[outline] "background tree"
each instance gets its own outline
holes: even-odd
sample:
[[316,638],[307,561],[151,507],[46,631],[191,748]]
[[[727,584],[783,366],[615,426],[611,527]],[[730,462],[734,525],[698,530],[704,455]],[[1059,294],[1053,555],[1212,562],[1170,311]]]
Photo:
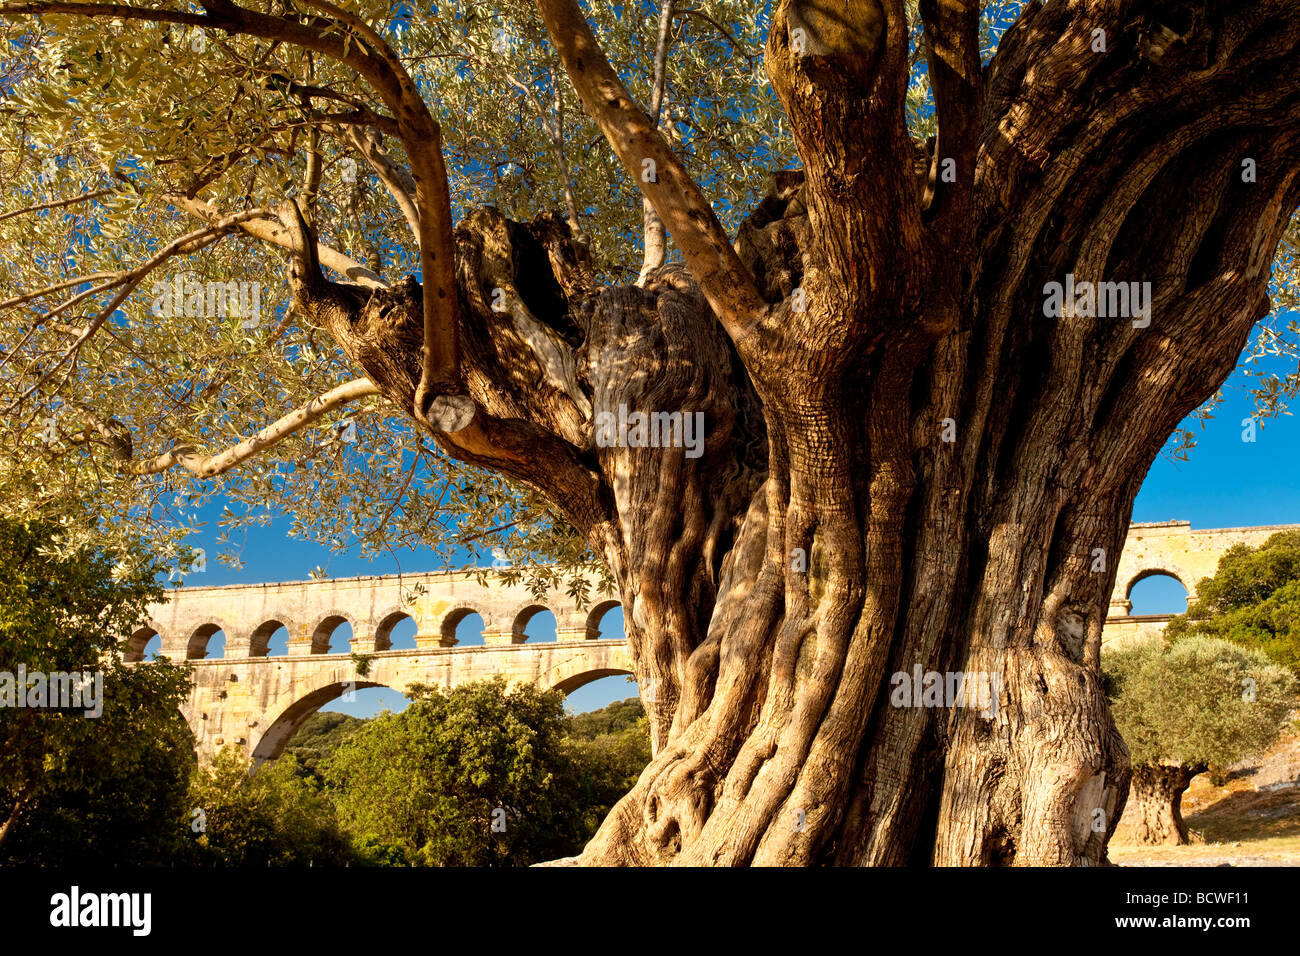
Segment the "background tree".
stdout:
[[605,708],[569,717],[566,740],[572,750],[573,781],[563,784],[572,788],[576,798],[573,812],[579,816],[579,829],[583,842],[597,831],[599,825],[618,800],[631,789],[651,758],[649,724],[639,698],[610,703]]
[[1187,844],[1189,834],[1181,814],[1181,797],[1196,775],[1213,768],[1224,770],[1232,763],[1261,752],[1274,742],[1296,702],[1297,680],[1258,650],[1246,649],[1219,638],[1193,634],[1165,646],[1160,640],[1110,652],[1104,659],[1114,717],[1132,756],[1133,794],[1137,811],[1137,841],[1149,844]]
[[574,715],[569,718],[568,732],[570,736],[585,740],[591,740],[604,735],[616,734],[640,726],[640,721],[646,717],[644,708],[639,698],[633,697],[618,701],[614,701],[602,708]]
[[578,822],[570,811],[574,792],[560,782],[573,776],[562,738],[565,727],[562,694],[495,678],[446,690],[416,686],[408,693],[412,703],[400,713],[383,712],[347,738],[325,765],[326,780],[342,824],[363,847],[399,848],[407,865],[446,866],[526,865],[573,852],[578,844]]
[[[553,716],[551,711],[522,710],[506,698],[499,707],[475,711],[473,720],[495,720],[495,732],[506,740],[512,756],[500,759],[503,765],[521,761],[550,760],[540,769],[550,774],[555,816],[564,820],[554,828],[559,835],[547,854],[573,854],[580,850],[618,799],[631,788],[650,758],[649,726],[639,699],[633,697],[596,710],[563,718],[561,744],[538,755],[531,735],[517,733],[517,722],[534,720],[540,712],[545,723]],[[455,837],[464,843],[454,850],[444,848],[441,855],[422,855],[409,848],[419,841],[393,819],[409,811],[422,815],[411,824],[424,832],[440,826],[434,810],[412,808],[411,783],[397,773],[366,780],[360,792],[352,792],[353,776],[342,777],[325,795],[348,807],[365,806],[360,818],[349,815],[350,839],[357,856],[372,864],[395,866],[459,859],[478,859],[483,838],[471,827],[457,829]],[[372,721],[323,711],[306,720],[285,749],[295,772],[317,786],[325,783],[325,768],[336,751],[354,734]],[[449,772],[438,780],[444,806],[452,806],[463,815],[471,812],[478,791],[470,791],[468,807],[459,800],[465,792],[460,783],[447,783]],[[360,742],[351,759],[368,766],[382,764],[365,755],[366,744]],[[490,695],[503,695],[505,685],[495,684],[484,690]]]
[[162,661],[148,668],[124,666],[120,654],[123,638],[143,616],[145,604],[160,597],[156,563],[140,554],[87,546],[57,553],[61,534],[70,523],[27,522],[0,518],[0,671],[14,678],[21,664],[30,673],[102,671],[102,715],[93,718],[54,710],[0,706],[0,862],[39,865],[98,864],[155,865],[169,861],[184,843],[186,787],[195,762],[193,738],[179,710],[189,691],[189,669]]
[[[1107,837],[1087,825],[1098,809],[1117,819],[1128,787],[1127,757],[1100,689],[1100,640],[1116,563],[1142,476],[1181,421],[1213,396],[1295,267],[1283,237],[1300,196],[1300,10],[1287,0],[1083,0],[1074,4],[800,0],[663,7],[548,0],[393,7],[378,0],[202,0],[198,7],[3,0],[11,56],[4,77],[3,307],[18,317],[4,325],[5,507],[37,513],[90,484],[114,521],[169,526],[220,491],[231,502],[228,529],[282,504],[322,540],[377,549],[419,542],[449,556],[466,540],[559,564],[527,575],[543,587],[596,560],[618,587],[655,756],[582,855],[590,863],[1072,864],[1101,862]],[[1002,693],[996,715],[889,705],[890,673],[916,668],[994,674]],[[596,441],[599,418],[620,410],[704,415],[703,450]],[[183,311],[164,294],[183,268],[201,282],[255,281],[293,309],[217,309],[182,279]],[[665,264],[642,275],[649,222],[631,189],[641,192],[675,245]],[[359,441],[346,443],[334,426],[346,405]],[[1078,292],[1053,308],[1053,282]]]
[[224,749],[210,765],[196,772],[189,794],[190,808],[187,830],[192,842],[192,860],[199,865],[239,867],[342,865],[358,861],[346,835],[339,829],[331,802],[300,772],[295,758],[286,755],[251,772],[246,760]]
[[295,757],[295,766],[302,775],[310,778],[318,784],[324,784],[323,764],[353,732],[365,724],[366,720],[345,714],[334,712],[316,712],[299,727],[286,747],[283,754]]
[[1215,574],[1197,584],[1197,599],[1190,603],[1185,613],[1172,618],[1166,632],[1171,640],[1192,632],[1218,637],[1246,647],[1261,650],[1269,657],[1300,674],[1300,532],[1278,532],[1257,548],[1236,544],[1221,557]]

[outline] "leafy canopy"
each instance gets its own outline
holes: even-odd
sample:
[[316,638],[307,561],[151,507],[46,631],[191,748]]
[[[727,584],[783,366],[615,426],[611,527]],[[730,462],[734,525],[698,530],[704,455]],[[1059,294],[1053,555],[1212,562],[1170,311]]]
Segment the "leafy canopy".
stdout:
[[595,833],[616,802],[631,789],[651,759],[649,723],[639,698],[610,703],[606,708],[570,717],[566,743],[571,753],[574,770],[575,813],[579,820],[581,836],[578,846]]
[[[232,472],[205,480],[177,470],[137,477],[117,467],[185,446],[206,454],[227,447],[354,375],[336,345],[290,310],[283,250],[230,229],[196,233],[224,217],[253,213],[274,224],[294,195],[317,195],[315,226],[323,243],[391,284],[417,270],[416,241],[398,202],[359,146],[372,133],[397,180],[410,174],[400,141],[353,119],[382,110],[374,92],[350,68],[295,46],[183,25],[52,14],[0,20],[0,39],[9,53],[0,70],[0,306],[8,320],[0,326],[1,408],[0,500],[10,513],[43,514],[90,492],[107,520],[101,534],[135,525],[156,536],[150,547],[183,567],[182,536],[200,525],[199,507],[220,502],[218,559],[238,566],[243,530],[282,510],[294,516],[293,533],[368,556],[419,543],[450,562],[470,551],[499,549],[515,564],[530,558],[575,567],[593,557],[531,490],[447,458],[398,411],[373,395],[328,414]],[[356,0],[347,6],[391,44],[442,128],[454,217],[479,204],[495,204],[517,219],[559,209],[589,246],[598,275],[615,284],[635,279],[641,258],[642,210],[639,192],[580,106],[530,0],[452,0],[429,5]],[[670,36],[661,126],[729,231],[762,199],[770,172],[797,164],[794,146],[761,62],[771,4],[705,0],[678,5]],[[585,7],[601,42],[633,96],[649,102],[660,5],[596,2]],[[913,74],[907,116],[919,141],[934,130],[916,3],[909,3]],[[186,276],[198,283],[246,283],[236,305],[212,314],[189,295]],[[1024,3],[1009,0],[985,5],[982,47],[986,60]],[[254,0],[249,10],[307,14],[295,0]],[[169,306],[166,292],[179,280],[185,295]]]
[[224,749],[211,765],[195,773],[190,792],[191,806],[202,815],[190,818],[194,856],[201,864],[232,867],[271,866],[344,865],[358,860],[346,835],[339,829],[332,803],[311,780],[305,779],[295,758],[289,754],[250,773],[245,758]]
[[0,826],[10,821],[9,834],[0,846],[0,860],[51,865],[90,861],[151,864],[170,857],[182,837],[185,793],[194,760],[192,736],[179,710],[189,693],[189,668],[162,660],[149,667],[129,667],[122,662],[123,638],[144,615],[144,607],[161,593],[156,581],[157,566],[138,551],[119,551],[87,545],[67,555],[53,552],[54,537],[74,522],[22,521],[0,517],[0,671],[15,675],[20,665],[31,672],[102,672],[102,713],[97,718],[45,709],[0,707]]
[[416,686],[407,694],[413,700],[402,713],[384,712],[351,734],[325,763],[324,776],[341,823],[361,845],[391,848],[408,864],[444,866],[525,865],[573,852],[578,837],[572,807],[571,764],[562,741],[566,727],[562,694],[496,678],[450,689]]
[[[352,376],[336,344],[291,313],[282,251],[226,233],[196,251],[159,262],[55,376],[42,356],[62,354],[69,330],[91,322],[123,286],[88,295],[52,319],[46,315],[96,283],[85,281],[12,305],[0,342],[11,368],[0,388],[5,434],[4,507],[23,513],[55,508],[73,494],[92,488],[109,521],[164,531],[197,527],[196,509],[220,496],[220,560],[238,565],[241,527],[264,522],[271,509],[294,515],[293,531],[339,549],[359,542],[364,556],[416,542],[449,559],[462,543],[573,564],[590,557],[531,491],[444,457],[400,412],[371,397],[332,414],[222,479],[200,480],[182,472],[135,477],[115,471],[112,439],[129,435],[136,459],[182,445],[215,452]],[[323,159],[316,223],[320,238],[393,282],[417,271],[416,242],[395,202],[340,125],[326,121],[295,92],[294,83],[323,88],[338,102],[376,106],[376,96],[352,70],[289,45],[171,25],[53,16],[0,23],[0,37],[10,54],[0,85],[7,98],[0,112],[0,300],[13,300],[76,276],[124,274],[204,222],[178,207],[178,196],[195,195],[216,211],[275,210],[303,187],[310,136]],[[601,273],[614,282],[636,278],[641,224],[640,195],[577,102],[531,2],[462,0],[423,8],[367,0],[349,5],[392,43],[442,126],[455,215],[491,203],[522,220],[549,209],[571,209]],[[788,166],[794,156],[758,58],[766,23],[738,0],[707,0],[677,22],[663,123],[732,228],[763,193],[768,170]],[[591,15],[632,90],[647,95],[655,40],[654,6],[592,5]],[[187,273],[201,282],[253,282],[260,291],[261,315],[158,314],[160,289]],[[5,217],[29,206],[93,194],[93,200]],[[174,561],[183,557],[175,533],[153,545]],[[399,141],[383,141],[396,166],[407,166]],[[335,425],[346,418],[355,425],[353,442],[341,441]],[[282,4],[252,3],[251,8],[279,12]],[[110,421],[108,438],[88,421]]]
[[1297,682],[1294,676],[1257,650],[1249,650],[1217,638],[1192,635],[1166,646],[1157,640],[1113,651],[1103,658],[1103,667],[1116,725],[1127,744],[1134,767],[1158,764],[1222,768],[1267,748],[1276,738],[1287,715],[1296,703]]
[[[185,567],[182,539],[201,525],[200,507],[220,503],[216,558],[238,567],[244,530],[281,511],[293,515],[292,533],[369,557],[419,544],[450,563],[495,549],[512,563],[551,562],[572,570],[594,557],[531,489],[446,457],[398,410],[373,395],[330,412],[230,473],[206,479],[181,471],[127,475],[118,466],[184,447],[206,454],[228,447],[356,374],[333,341],[290,311],[284,249],[211,224],[239,214],[275,224],[293,196],[316,195],[314,228],[358,275],[392,283],[418,270],[416,240],[389,181],[410,177],[408,160],[398,139],[356,118],[383,112],[375,92],[351,69],[294,45],[177,24],[53,14],[0,20],[0,224],[0,410],[0,507],[10,514],[53,514],[92,493],[105,519],[100,535],[147,529],[156,552]],[[589,246],[597,273],[612,284],[634,280],[643,248],[641,196],[579,104],[530,0],[451,0],[425,5],[355,0],[346,5],[392,46],[442,129],[454,218],[480,203],[497,205],[517,220],[559,209]],[[771,3],[703,0],[678,5],[670,36],[661,127],[730,232],[762,198],[770,171],[797,165],[795,149],[761,62]],[[590,0],[585,11],[624,84],[641,103],[649,102],[660,5]],[[1247,368],[1259,371],[1261,414],[1284,413],[1298,379],[1269,372],[1269,360],[1297,355],[1296,325],[1279,314],[1260,326]],[[919,144],[935,131],[917,3],[908,2],[912,75],[907,120]],[[981,53],[987,61],[1024,0],[984,4]],[[1296,304],[1294,230],[1274,271],[1278,305]],[[244,283],[235,305],[216,307],[189,294],[186,276],[198,283]],[[309,15],[299,0],[252,0],[251,11]],[[528,580],[538,590],[560,579],[536,564]],[[385,158],[373,167],[361,148],[368,136]],[[1173,450],[1183,455],[1196,436],[1185,430]],[[166,292],[179,281],[184,294],[169,306]],[[152,9],[184,12],[187,5],[163,1]]]
[[324,781],[322,770],[324,763],[353,732],[366,724],[367,720],[336,712],[318,711],[306,720],[294,734],[283,754],[295,758],[295,766],[299,774],[323,785]]

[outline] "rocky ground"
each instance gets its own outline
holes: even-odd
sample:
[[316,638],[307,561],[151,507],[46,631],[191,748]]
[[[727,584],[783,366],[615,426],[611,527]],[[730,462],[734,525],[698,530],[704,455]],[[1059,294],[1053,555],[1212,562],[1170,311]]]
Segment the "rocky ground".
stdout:
[[1178,847],[1144,847],[1132,843],[1130,814],[1126,813],[1108,849],[1111,861],[1121,866],[1300,866],[1300,729],[1289,733],[1260,758],[1236,766],[1223,787],[1212,786],[1207,773],[1196,777],[1183,799],[1183,814],[1194,839],[1193,845]]

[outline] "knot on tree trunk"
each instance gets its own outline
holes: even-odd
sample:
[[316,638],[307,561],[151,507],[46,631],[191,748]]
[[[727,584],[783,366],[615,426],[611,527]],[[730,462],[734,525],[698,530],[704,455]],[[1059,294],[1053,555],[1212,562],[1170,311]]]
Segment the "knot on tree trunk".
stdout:
[[735,246],[741,261],[754,277],[756,286],[765,300],[774,304],[788,298],[801,283],[804,272],[803,251],[809,243],[809,227],[807,211],[804,201],[804,173],[800,170],[774,171],[768,194],[740,225]]
[[880,0],[793,0],[786,10],[788,48],[799,67],[818,85],[843,87],[864,92],[869,86],[884,43],[886,16]]

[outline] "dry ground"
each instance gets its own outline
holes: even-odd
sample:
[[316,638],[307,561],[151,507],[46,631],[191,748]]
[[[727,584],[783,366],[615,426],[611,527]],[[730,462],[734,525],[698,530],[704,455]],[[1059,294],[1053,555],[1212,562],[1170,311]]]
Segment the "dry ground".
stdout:
[[1130,813],[1126,813],[1109,847],[1109,858],[1118,865],[1138,866],[1300,866],[1300,730],[1294,728],[1263,756],[1236,766],[1223,787],[1212,786],[1207,773],[1196,777],[1184,797],[1181,808],[1195,842],[1190,846],[1148,847],[1133,844]]

